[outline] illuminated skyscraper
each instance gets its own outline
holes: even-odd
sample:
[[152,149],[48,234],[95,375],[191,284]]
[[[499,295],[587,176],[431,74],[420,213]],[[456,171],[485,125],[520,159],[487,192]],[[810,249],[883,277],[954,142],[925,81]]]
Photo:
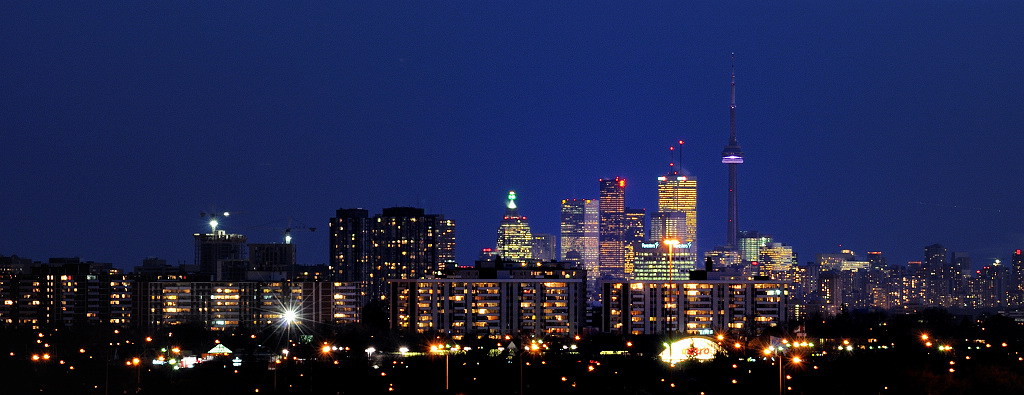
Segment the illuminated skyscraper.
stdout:
[[771,242],[760,249],[761,274],[770,276],[772,280],[794,280],[796,265],[796,257],[792,250],[792,247],[779,242]]
[[613,179],[599,179],[599,274],[601,278],[625,280],[624,246],[625,220],[624,192],[625,188],[625,180],[617,177]]
[[560,238],[561,242],[560,251],[560,260],[570,262],[582,263],[583,259],[585,228],[585,222],[586,204],[590,202],[590,199],[563,199],[561,203],[560,230]]
[[[599,277],[598,264],[599,266],[599,240],[600,218],[600,205],[598,199],[593,199],[585,203],[584,230],[584,238],[583,261],[584,267],[587,271],[588,281],[595,280]],[[595,286],[594,291],[598,291]]]
[[555,235],[538,233],[532,233],[532,239],[531,253],[533,259],[539,261],[551,261],[556,259],[556,240]]
[[741,259],[744,265],[748,265],[760,259],[760,248],[765,246],[772,241],[772,235],[761,234],[756,231],[741,231],[736,246],[739,250]]
[[[696,251],[697,216],[696,212],[697,200],[697,180],[693,176],[684,174],[681,165],[674,162],[670,164],[670,170],[666,175],[658,177],[658,213],[652,217],[651,240],[662,241],[668,239],[677,240],[692,251]],[[680,151],[684,141],[680,140],[679,145]],[[675,147],[670,147],[670,151],[675,151]]]
[[739,252],[737,249],[720,246],[704,252],[705,259],[710,258],[714,267],[716,270],[728,268],[738,268],[742,267],[742,260]]
[[625,224],[623,237],[623,241],[626,243],[647,241],[645,229],[646,215],[646,210],[642,208],[638,209],[630,208],[625,208],[624,214]]
[[656,240],[652,240],[648,242],[631,243],[634,248],[633,252],[634,256],[633,270],[631,274],[631,281],[671,281],[688,280],[691,271],[695,270],[694,264],[695,259],[689,249],[675,247]]
[[647,240],[645,231],[646,213],[646,209],[642,209],[625,208],[624,217],[625,224],[623,238],[624,254],[623,258],[624,266],[624,273],[627,279],[632,277],[636,249],[639,244]]
[[510,191],[508,197],[508,201],[505,214],[499,226],[497,234],[497,253],[503,260],[520,261],[527,261],[532,259],[532,253],[531,248],[533,239],[529,225],[525,216],[520,216],[515,202],[516,196],[514,191]]
[[588,289],[591,300],[596,300],[597,293],[596,280],[599,276],[598,265],[598,254],[599,204],[597,199],[563,199],[561,207],[561,219],[560,223],[561,237],[561,260],[567,262],[574,262],[580,264],[587,272]]

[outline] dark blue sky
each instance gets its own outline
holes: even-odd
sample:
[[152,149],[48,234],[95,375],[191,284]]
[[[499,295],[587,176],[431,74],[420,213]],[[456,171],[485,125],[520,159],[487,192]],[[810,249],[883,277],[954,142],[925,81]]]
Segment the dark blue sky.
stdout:
[[738,134],[748,162],[740,166],[740,227],[772,234],[809,261],[818,252],[882,250],[894,264],[922,258],[924,245],[939,242],[984,264],[1024,246],[1022,127],[1024,123],[1024,5],[1017,1],[807,2],[486,2],[334,2],[327,4],[240,2],[0,3],[0,180],[4,188],[0,219],[0,254],[32,257],[75,256],[131,268],[149,255],[175,262],[192,262],[192,234],[208,229],[198,212],[216,209],[237,212],[222,225],[257,242],[278,242],[289,217],[319,230],[295,235],[301,263],[325,263],[328,255],[327,222],[337,208],[419,206],[457,220],[458,261],[468,264],[482,247],[493,246],[507,190],[515,190],[535,232],[557,233],[560,198],[596,197],[598,177],[626,177],[626,206],[656,210],[656,177],[667,169],[669,143],[685,139],[683,165],[699,180],[698,233],[701,250],[725,243],[726,171],[718,156],[728,137],[729,53],[736,52]]

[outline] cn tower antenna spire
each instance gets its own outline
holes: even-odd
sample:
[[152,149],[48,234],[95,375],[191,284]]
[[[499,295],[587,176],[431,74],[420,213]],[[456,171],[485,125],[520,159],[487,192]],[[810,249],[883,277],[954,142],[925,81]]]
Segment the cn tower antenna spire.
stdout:
[[730,85],[731,91],[730,114],[730,136],[729,145],[738,145],[736,134],[736,123],[735,119],[736,103],[735,74],[735,53],[732,53],[731,81]]

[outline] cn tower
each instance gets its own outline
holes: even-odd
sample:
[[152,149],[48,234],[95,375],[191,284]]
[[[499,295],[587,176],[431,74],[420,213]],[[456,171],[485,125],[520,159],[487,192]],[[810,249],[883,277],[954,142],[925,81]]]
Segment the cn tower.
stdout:
[[743,163],[743,153],[736,136],[736,120],[735,77],[734,54],[732,56],[731,91],[730,114],[730,137],[728,143],[724,148],[722,154],[722,163],[727,164],[729,173],[728,218],[727,241],[727,247],[731,249],[737,248],[738,226],[737,187],[737,165]]

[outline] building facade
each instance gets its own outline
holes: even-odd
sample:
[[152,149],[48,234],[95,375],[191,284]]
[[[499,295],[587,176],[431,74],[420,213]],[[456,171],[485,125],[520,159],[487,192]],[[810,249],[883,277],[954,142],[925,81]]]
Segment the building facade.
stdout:
[[16,270],[0,270],[0,325],[10,325],[35,329],[107,324],[117,326],[127,326],[132,324],[132,280],[107,263],[82,262],[77,258],[55,258],[46,263],[33,263]]
[[223,230],[214,230],[210,234],[194,234],[195,246],[195,263],[199,268],[200,274],[207,276],[214,280],[238,275],[238,273],[244,273],[248,264],[246,242],[246,236],[238,234],[228,234]]
[[538,233],[532,233],[531,255],[534,260],[543,261],[549,261],[557,259],[556,239],[555,235]]
[[586,313],[586,272],[567,263],[553,262],[526,264],[518,263],[478,262],[476,268],[448,270],[442,277],[423,279],[390,279],[392,297],[390,304],[392,329],[420,333],[446,333],[456,340],[468,338],[486,338],[497,339],[507,335],[573,336],[579,333]]
[[510,191],[508,197],[505,213],[501,221],[497,231],[497,236],[496,249],[497,253],[502,259],[514,261],[528,261],[533,259],[532,250],[533,238],[529,224],[526,217],[519,214],[517,205],[515,204],[516,196],[514,191]]
[[678,240],[682,244],[689,243],[692,249],[696,252],[697,230],[697,181],[694,177],[681,175],[678,171],[674,171],[670,174],[658,177],[658,221],[652,220],[652,236],[657,228],[659,235],[651,240],[662,240],[671,239]]
[[673,333],[678,332],[691,335],[711,335],[724,332],[757,334],[769,327],[786,326],[790,283],[780,281],[764,281],[729,279],[711,280],[630,282],[602,281],[602,331],[618,334],[630,334],[635,335]]
[[386,300],[388,289],[385,279],[396,278],[420,278],[442,269],[442,266],[454,266],[455,242],[454,221],[435,214],[425,214],[423,209],[406,207],[384,208],[380,214],[370,218],[364,209],[340,209],[331,220],[330,252],[331,256],[330,270],[335,281],[361,283],[365,302]]
[[268,327],[284,325],[285,312],[294,312],[296,321],[289,324],[310,326],[316,324],[354,324],[360,321],[361,297],[360,283],[328,282],[285,282],[150,281],[139,285],[146,288],[147,299],[139,301],[146,313],[139,324],[143,327],[152,328],[180,325],[188,323],[200,325],[210,330],[221,331],[244,327],[259,331]]
[[599,179],[599,246],[598,267],[599,277],[603,279],[626,279],[625,266],[625,209],[624,202],[625,180],[617,177],[613,179]]

